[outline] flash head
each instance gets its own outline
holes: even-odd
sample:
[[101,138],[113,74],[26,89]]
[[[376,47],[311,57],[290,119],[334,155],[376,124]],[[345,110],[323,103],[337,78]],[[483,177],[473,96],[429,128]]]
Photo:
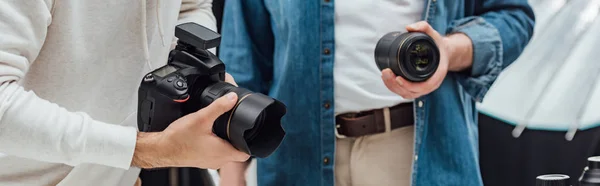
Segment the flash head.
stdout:
[[217,33],[207,28],[197,24],[189,22],[191,23],[186,23],[179,25],[175,28],[175,36],[180,40],[177,42],[182,42],[192,46],[198,49],[205,50],[217,47],[219,46],[221,38],[220,34]]

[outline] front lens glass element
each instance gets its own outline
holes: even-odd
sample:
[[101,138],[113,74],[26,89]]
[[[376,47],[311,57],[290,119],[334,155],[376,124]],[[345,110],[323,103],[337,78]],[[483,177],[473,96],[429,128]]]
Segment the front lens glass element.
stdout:
[[426,70],[433,59],[433,51],[431,47],[430,43],[429,43],[425,41],[417,41],[410,46],[408,50],[410,63],[414,66],[417,71],[422,71]]

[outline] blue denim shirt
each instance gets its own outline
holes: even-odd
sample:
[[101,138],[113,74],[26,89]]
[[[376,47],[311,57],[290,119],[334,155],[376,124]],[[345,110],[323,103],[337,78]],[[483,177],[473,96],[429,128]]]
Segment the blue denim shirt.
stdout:
[[[274,97],[284,102],[288,108],[288,114],[282,119],[287,135],[278,150],[267,158],[258,160],[258,186],[304,185],[317,186],[334,186],[334,157],[335,147],[334,120],[334,89],[333,72],[335,48],[334,31],[334,0],[227,0],[224,13],[220,56],[239,85]],[[436,91],[415,100],[415,144],[412,177],[412,185],[454,185],[461,186],[482,185],[478,162],[478,135],[475,102],[482,100],[488,89],[503,68],[515,60],[529,41],[533,31],[534,15],[526,0],[428,0],[422,17],[442,34],[461,32],[470,37],[473,43],[473,64],[471,70],[460,73],[449,73],[441,85]]]

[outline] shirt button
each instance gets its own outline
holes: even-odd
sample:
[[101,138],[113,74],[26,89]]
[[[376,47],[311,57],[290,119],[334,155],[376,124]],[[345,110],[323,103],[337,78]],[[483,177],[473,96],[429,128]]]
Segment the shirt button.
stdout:
[[417,161],[418,160],[418,156],[415,156],[414,160]]
[[323,160],[324,165],[328,165],[330,161],[328,157],[325,157]]
[[423,107],[423,101],[418,101],[418,107]]
[[325,109],[329,109],[331,106],[329,102],[325,102],[323,106]]
[[325,48],[323,52],[325,55],[329,55],[331,53],[330,49],[326,48]]

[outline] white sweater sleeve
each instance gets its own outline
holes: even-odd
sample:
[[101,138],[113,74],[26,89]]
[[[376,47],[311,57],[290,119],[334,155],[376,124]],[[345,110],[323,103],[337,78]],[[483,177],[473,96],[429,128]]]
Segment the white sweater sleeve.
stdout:
[[92,163],[126,169],[130,167],[136,140],[137,130],[132,127],[126,127],[95,121],[84,113],[70,112],[56,104],[52,103],[37,96],[31,91],[25,91],[17,82],[24,76],[30,65],[37,57],[45,40],[47,29],[51,21],[52,0],[0,0],[0,152],[10,155],[49,162],[62,163],[74,166],[83,163]]

